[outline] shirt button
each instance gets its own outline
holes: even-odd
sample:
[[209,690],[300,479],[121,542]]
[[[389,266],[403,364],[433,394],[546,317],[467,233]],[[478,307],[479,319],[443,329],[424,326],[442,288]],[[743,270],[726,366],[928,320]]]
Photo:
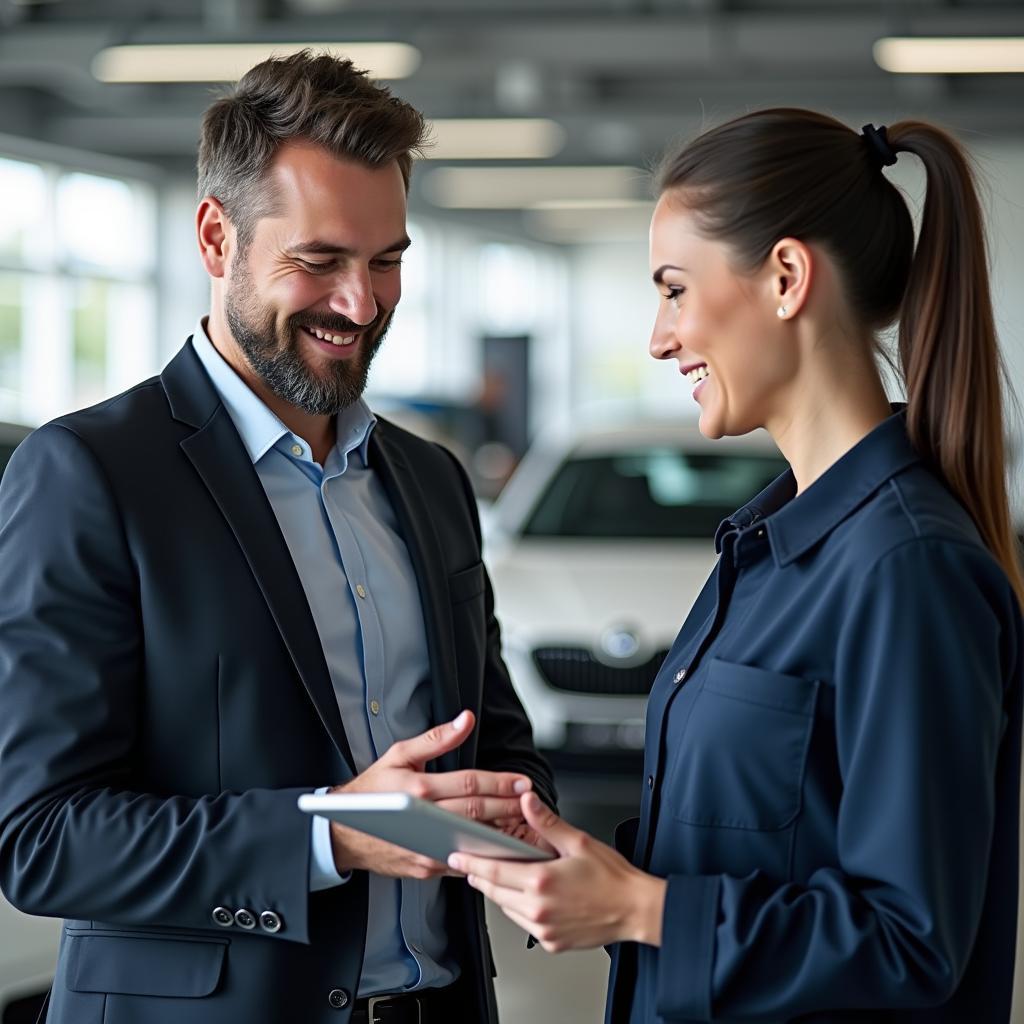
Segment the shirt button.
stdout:
[[328,1002],[331,1007],[337,1009],[342,1009],[349,1003],[349,995],[344,989],[332,989],[328,995]]
[[362,584],[357,584],[356,588],[356,593],[360,598],[365,599],[367,595],[367,592],[365,588]]
[[653,774],[649,774],[647,777],[647,783],[648,789],[653,789],[654,779]]
[[304,454],[304,450],[301,445],[297,444],[293,444],[291,447],[291,451],[293,455],[297,456],[301,456]]
[[685,678],[687,673],[687,669],[683,668],[678,671],[673,678],[674,683],[678,684],[682,682]]
[[370,703],[370,709],[373,715],[378,715],[380,711],[381,707],[380,703],[376,700],[372,700]]

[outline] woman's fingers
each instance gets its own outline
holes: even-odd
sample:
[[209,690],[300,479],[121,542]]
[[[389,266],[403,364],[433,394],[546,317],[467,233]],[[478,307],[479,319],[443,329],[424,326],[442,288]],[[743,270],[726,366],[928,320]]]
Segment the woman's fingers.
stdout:
[[530,889],[536,890],[544,884],[540,880],[545,869],[542,865],[480,857],[464,853],[454,853],[448,857],[448,865],[454,870],[466,875],[473,875],[479,879],[503,888],[524,892]]
[[529,792],[522,796],[520,801],[525,821],[549,847],[561,854],[577,852],[580,841],[585,834],[571,826],[562,819],[533,793]]

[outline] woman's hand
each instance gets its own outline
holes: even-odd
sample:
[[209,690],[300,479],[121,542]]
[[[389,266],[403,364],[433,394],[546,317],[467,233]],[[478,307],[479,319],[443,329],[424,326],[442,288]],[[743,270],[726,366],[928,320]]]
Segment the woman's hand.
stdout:
[[548,952],[594,947],[620,941],[633,941],[658,946],[660,941],[666,882],[639,870],[611,848],[563,821],[531,792],[520,797],[525,822],[539,840],[535,845],[552,848],[559,859],[541,863],[499,860],[460,853],[451,855],[448,866],[467,875],[469,884],[495,902],[512,921],[537,938]]

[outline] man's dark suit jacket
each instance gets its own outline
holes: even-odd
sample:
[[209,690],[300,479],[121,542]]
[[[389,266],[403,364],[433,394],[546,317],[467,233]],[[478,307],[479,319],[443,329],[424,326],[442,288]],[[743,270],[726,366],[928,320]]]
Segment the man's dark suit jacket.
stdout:
[[[360,970],[366,922],[366,875],[357,872],[346,885],[309,893],[310,819],[296,810],[297,795],[353,777],[352,759],[313,618],[271,507],[231,420],[188,343],[162,374],[99,406],[64,417],[34,432],[15,453],[0,489],[0,883],[10,902],[28,913],[66,918],[48,1017],[59,1024],[224,1024],[243,1021],[344,1023],[350,1014]],[[554,801],[552,782],[503,664],[472,492],[461,468],[447,451],[380,420],[372,438],[371,461],[392,499],[417,574],[427,630],[435,722],[472,708],[480,724],[463,747],[439,760],[438,770],[474,767],[527,773],[543,799]],[[464,1021],[494,1021],[493,969],[481,902],[461,881],[449,880],[449,933],[469,994]],[[250,910],[255,926],[223,925],[224,911]]]

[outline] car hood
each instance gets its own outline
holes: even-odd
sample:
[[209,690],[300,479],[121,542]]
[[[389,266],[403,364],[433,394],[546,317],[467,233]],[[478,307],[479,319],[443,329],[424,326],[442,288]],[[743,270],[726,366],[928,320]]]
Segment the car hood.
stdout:
[[718,558],[710,542],[662,541],[632,543],[522,540],[491,556],[490,565],[499,619],[509,642],[592,646],[606,630],[625,628],[634,633],[645,649],[653,650],[670,645]]

